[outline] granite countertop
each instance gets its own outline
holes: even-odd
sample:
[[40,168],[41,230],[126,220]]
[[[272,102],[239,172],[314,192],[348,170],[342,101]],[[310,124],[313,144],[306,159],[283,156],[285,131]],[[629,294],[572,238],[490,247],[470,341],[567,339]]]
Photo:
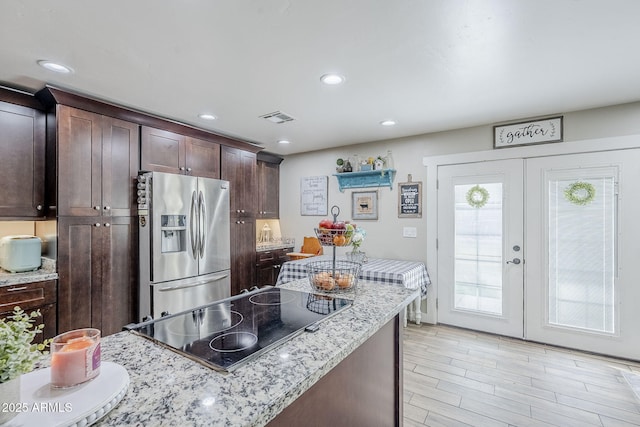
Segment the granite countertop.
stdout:
[[265,243],[257,243],[256,246],[256,251],[258,252],[262,252],[279,249],[283,249],[287,248],[292,249],[294,248],[294,244],[290,243],[272,242],[269,242]]
[[12,285],[58,279],[58,274],[56,271],[56,263],[53,259],[42,257],[42,262],[41,266],[38,270],[18,273],[12,273],[0,268],[0,286],[8,286]]
[[[317,332],[300,334],[229,373],[220,373],[191,360],[131,332],[122,332],[102,338],[101,346],[102,360],[119,363],[127,369],[131,381],[127,393],[121,402],[98,425],[195,425],[218,426],[262,426],[266,424],[363,343],[417,297],[419,291],[392,286],[361,282],[356,292],[340,294],[343,298],[354,298],[353,306],[323,321]],[[281,287],[312,292],[307,279],[287,283]]]

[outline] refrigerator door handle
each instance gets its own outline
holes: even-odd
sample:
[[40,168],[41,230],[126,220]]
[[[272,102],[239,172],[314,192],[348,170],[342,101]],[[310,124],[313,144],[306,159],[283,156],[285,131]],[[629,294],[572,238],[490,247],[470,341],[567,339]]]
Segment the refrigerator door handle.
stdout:
[[207,219],[205,203],[204,196],[200,190],[198,199],[199,211],[199,226],[200,224],[199,233],[199,257],[202,258],[204,257],[206,237],[206,229]]
[[197,216],[198,218],[198,213],[196,212],[197,204],[196,193],[197,192],[193,191],[191,200],[190,213],[190,224],[189,228],[191,244],[192,254],[193,258],[197,260],[197,250],[199,230]]
[[194,287],[205,285],[212,282],[222,280],[230,275],[227,273],[221,274],[210,278],[205,282],[201,282],[191,283],[183,285],[171,286],[163,287],[158,289],[159,292],[163,292]]

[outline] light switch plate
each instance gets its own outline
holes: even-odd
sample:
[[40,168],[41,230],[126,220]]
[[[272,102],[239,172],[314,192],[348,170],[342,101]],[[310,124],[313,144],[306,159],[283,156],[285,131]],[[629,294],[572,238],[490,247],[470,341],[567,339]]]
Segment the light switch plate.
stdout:
[[417,236],[417,228],[415,227],[403,227],[403,237],[410,238],[416,238]]

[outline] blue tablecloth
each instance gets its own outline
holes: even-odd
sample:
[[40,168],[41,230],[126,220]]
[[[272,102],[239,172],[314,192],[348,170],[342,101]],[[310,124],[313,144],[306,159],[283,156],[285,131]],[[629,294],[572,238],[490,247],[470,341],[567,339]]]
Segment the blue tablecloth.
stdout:
[[[411,289],[420,289],[423,298],[426,297],[428,287],[431,283],[426,267],[422,262],[385,259],[370,259],[363,264],[360,272],[359,279],[378,283],[399,285]],[[285,262],[281,267],[276,286],[296,280],[307,278],[306,263],[318,261],[332,261],[332,256],[328,255],[324,255],[293,261]],[[338,257],[335,259],[345,260],[345,257]]]

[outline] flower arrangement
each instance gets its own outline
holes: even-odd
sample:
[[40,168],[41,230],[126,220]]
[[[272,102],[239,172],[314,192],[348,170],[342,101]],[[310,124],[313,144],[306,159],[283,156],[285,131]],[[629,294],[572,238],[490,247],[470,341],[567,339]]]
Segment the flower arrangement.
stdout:
[[353,233],[351,237],[351,246],[353,247],[352,252],[358,252],[360,247],[362,244],[366,236],[366,232],[367,231],[362,228],[358,227],[356,227],[353,232]]
[[5,319],[0,319],[0,383],[5,383],[33,370],[35,362],[48,352],[43,352],[49,344],[51,340],[45,340],[45,342],[40,344],[32,342],[36,335],[42,333],[44,325],[34,325],[36,317],[40,316],[40,311],[35,311],[28,314],[19,307],[16,306],[12,315]]

